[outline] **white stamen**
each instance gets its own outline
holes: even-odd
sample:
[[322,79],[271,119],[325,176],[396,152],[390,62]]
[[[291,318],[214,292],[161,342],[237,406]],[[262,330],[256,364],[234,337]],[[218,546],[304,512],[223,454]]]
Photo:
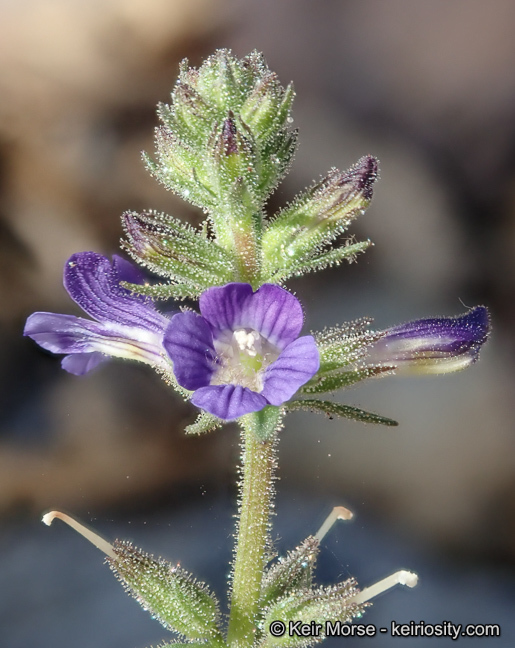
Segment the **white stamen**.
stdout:
[[418,580],[417,574],[405,570],[401,570],[367,588],[364,589],[351,599],[353,602],[360,603],[364,603],[384,592],[399,584],[412,588],[417,584]]
[[260,338],[260,334],[253,330],[247,331],[244,329],[238,329],[233,332],[234,338],[237,344],[240,351],[245,351],[249,356],[254,357],[257,355],[257,351],[256,344]]
[[50,526],[55,518],[59,519],[66,523],[108,556],[116,560],[116,557],[112,545],[97,534],[66,514],[59,511],[51,511],[42,516],[42,522],[49,526]]
[[337,520],[349,520],[353,518],[353,513],[349,510],[342,506],[337,506],[339,507],[334,507],[332,511],[326,519],[314,537],[320,542],[324,537],[330,530]]

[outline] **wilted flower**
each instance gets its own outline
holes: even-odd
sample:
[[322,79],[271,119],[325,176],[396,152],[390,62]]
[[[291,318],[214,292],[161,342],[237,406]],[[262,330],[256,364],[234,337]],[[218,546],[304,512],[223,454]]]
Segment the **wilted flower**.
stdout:
[[447,373],[463,369],[476,361],[481,347],[487,339],[490,328],[490,320],[487,308],[479,306],[458,317],[423,319],[413,321],[390,328],[373,346],[368,357],[368,362],[374,365],[385,365],[394,367],[397,372],[421,373],[430,374]]
[[162,341],[169,319],[158,311],[150,300],[132,293],[119,285],[121,281],[140,284],[143,276],[134,265],[114,254],[112,264],[107,258],[93,252],[73,254],[64,266],[64,286],[71,297],[94,321],[71,315],[37,312],[28,317],[24,333],[50,352],[68,354],[62,361],[63,368],[76,375],[84,374],[111,356],[137,360],[168,371],[172,368],[162,348]]
[[178,313],[172,318],[162,343],[173,362],[176,380],[183,388],[195,391],[191,399],[194,404],[222,419],[230,420],[271,405],[279,406],[292,397],[294,393],[314,375],[319,367],[319,355],[313,336],[298,337],[303,323],[303,314],[299,301],[287,291],[275,285],[264,284],[254,293],[250,284],[230,283],[225,286],[210,288],[200,296],[200,315],[193,312]]

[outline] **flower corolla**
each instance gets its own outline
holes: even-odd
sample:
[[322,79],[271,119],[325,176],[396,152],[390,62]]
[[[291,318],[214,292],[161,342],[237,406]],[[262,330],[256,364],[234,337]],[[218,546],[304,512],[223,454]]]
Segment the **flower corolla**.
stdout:
[[24,334],[35,340],[40,346],[54,353],[65,353],[62,363],[63,368],[76,375],[83,375],[111,356],[141,361],[162,370],[172,370],[162,346],[162,341],[169,319],[159,312],[149,299],[134,294],[121,286],[119,282],[142,283],[143,276],[133,264],[114,254],[112,263],[102,255],[92,252],[83,252],[72,255],[64,267],[64,285],[71,298],[89,315],[95,319],[90,320],[72,315],[38,312],[31,315],[26,322]]
[[285,402],[319,370],[319,354],[313,336],[299,336],[303,323],[303,313],[300,303],[291,293],[273,284],[264,284],[255,293],[248,283],[230,283],[224,286],[210,288],[201,295],[199,301],[200,315],[190,311],[179,313],[173,316],[165,334],[163,345],[172,361],[177,382],[183,387],[194,392],[191,401],[197,406],[222,419],[231,420],[262,409],[268,405],[280,406]]

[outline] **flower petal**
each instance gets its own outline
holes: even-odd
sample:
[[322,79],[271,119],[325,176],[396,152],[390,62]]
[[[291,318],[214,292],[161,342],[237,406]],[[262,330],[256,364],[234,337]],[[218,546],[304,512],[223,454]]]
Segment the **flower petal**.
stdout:
[[75,375],[83,375],[109,359],[105,355],[99,352],[91,352],[89,353],[84,353],[70,354],[64,357],[61,363],[62,368]]
[[40,312],[31,315],[27,320],[24,333],[44,348],[54,353],[72,354],[63,361],[63,368],[73,373],[84,373],[98,364],[98,355],[95,360],[89,359],[82,362],[72,357],[78,354],[90,354],[94,353],[136,360],[169,369],[168,361],[165,359],[161,342],[162,334],[147,329],[110,323],[101,323],[69,315]]
[[318,350],[313,336],[303,336],[293,341],[284,349],[275,362],[270,365],[264,374],[264,386],[261,393],[270,404],[278,406],[290,399],[300,387],[313,377],[318,370],[320,365]]
[[268,403],[264,396],[239,385],[217,385],[215,386],[207,386],[196,390],[191,399],[191,402],[198,407],[224,420],[234,420],[246,414],[263,409]]
[[249,328],[257,331],[270,342],[281,350],[298,337],[303,324],[303,312],[299,301],[292,294],[276,285],[264,284],[254,294],[250,285],[242,283],[231,283],[224,286],[210,288],[201,295],[199,304],[202,316],[210,323],[216,336],[216,331],[234,330],[240,328]]
[[215,368],[215,353],[213,345],[213,336],[210,326],[204,318],[194,312],[188,311],[173,316],[165,333],[163,345],[173,363],[175,376],[179,385],[189,390],[195,390],[208,385]]
[[142,276],[131,263],[119,257],[115,257],[112,264],[107,258],[93,252],[82,252],[71,256],[64,267],[64,285],[73,300],[87,313],[99,322],[111,322],[158,331],[162,331],[168,323],[167,319],[159,312],[148,298],[133,294],[128,290],[120,286],[120,281],[141,281]]
[[485,307],[479,306],[458,317],[416,320],[388,329],[383,336],[371,349],[368,359],[369,363],[391,365],[399,369],[420,373],[446,373],[463,369],[477,360],[481,347],[487,339],[490,328],[489,312]]

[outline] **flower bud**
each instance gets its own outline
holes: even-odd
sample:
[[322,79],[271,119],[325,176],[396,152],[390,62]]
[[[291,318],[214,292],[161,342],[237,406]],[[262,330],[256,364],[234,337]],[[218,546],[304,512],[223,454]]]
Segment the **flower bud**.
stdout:
[[351,258],[354,253],[353,246],[348,246],[348,256],[345,249],[337,256],[332,252],[328,255],[325,265],[320,254],[324,247],[337,239],[357,216],[363,214],[372,199],[372,187],[378,176],[377,160],[371,156],[365,156],[345,173],[333,168],[327,176],[305,193],[300,195],[269,224],[263,236],[263,248],[265,261],[268,272],[272,275],[276,274],[282,278],[308,270],[312,259],[312,270],[337,262],[347,256]]
[[230,280],[233,267],[231,257],[213,241],[209,241],[193,228],[164,214],[150,211],[140,214],[133,212],[127,212],[121,217],[127,238],[124,247],[135,260],[157,274],[173,280],[177,283],[190,283],[196,292],[214,284],[225,283]]
[[255,135],[256,139],[265,140],[270,134],[273,129],[284,128],[289,124],[291,107],[295,94],[291,83],[285,90],[278,82],[277,75],[266,70],[261,78],[256,74],[258,80],[253,89],[241,108],[241,118]]
[[458,317],[425,319],[412,321],[386,330],[383,335],[371,348],[367,362],[374,365],[388,365],[395,369],[396,373],[413,373],[436,374],[454,372],[465,368],[477,360],[482,346],[487,340],[490,329],[490,318],[487,308],[479,306]]

